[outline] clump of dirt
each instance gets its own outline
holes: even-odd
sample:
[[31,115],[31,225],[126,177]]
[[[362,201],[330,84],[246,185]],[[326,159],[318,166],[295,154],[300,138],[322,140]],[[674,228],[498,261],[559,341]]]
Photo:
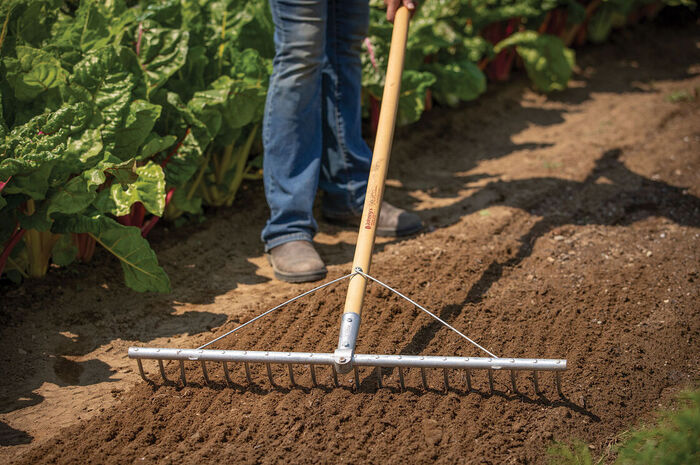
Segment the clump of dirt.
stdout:
[[[517,81],[467,107],[431,112],[418,126],[398,132],[387,197],[406,207],[406,195],[429,225],[429,231],[410,240],[382,242],[373,260],[372,274],[410,296],[499,356],[567,358],[569,368],[563,378],[563,398],[558,395],[552,375],[540,374],[541,394],[535,393],[530,373],[517,373],[514,391],[507,371],[495,373],[492,393],[485,372],[472,371],[472,389],[468,391],[464,372],[450,372],[446,394],[441,372],[428,370],[428,391],[422,388],[419,369],[406,372],[407,391],[400,391],[397,370],[362,369],[359,387],[351,375],[340,376],[341,388],[334,388],[329,368],[318,368],[319,387],[312,386],[308,367],[294,366],[297,385],[292,387],[284,367],[273,367],[274,387],[269,384],[264,366],[252,366],[254,385],[248,386],[242,366],[231,367],[234,387],[226,387],[220,367],[209,363],[210,386],[204,384],[198,365],[187,363],[188,386],[160,383],[155,362],[144,363],[155,384],[139,383],[102,413],[67,428],[23,454],[16,463],[223,463],[353,463],[357,462],[464,463],[544,463],[546,449],[554,440],[584,439],[595,452],[603,452],[618,434],[700,379],[700,285],[700,134],[698,101],[672,102],[668,94],[700,86],[696,30],[647,28],[615,36],[615,43],[579,54],[580,74],[569,90],[546,98]],[[483,355],[428,316],[374,283],[369,285],[357,352],[386,354]],[[236,336],[216,343],[215,348],[330,352],[335,348],[346,285],[340,284],[275,313]],[[347,274],[353,239],[334,229],[320,240],[321,254],[333,257],[329,279]],[[257,294],[259,302],[244,299],[246,310],[215,329],[212,339],[270,306],[272,285]],[[232,224],[249,224],[242,213],[210,228],[219,234]],[[279,302],[309,288],[284,286],[275,298]],[[177,365],[167,364],[169,379],[178,378]],[[206,340],[202,334],[190,339],[189,347]],[[236,253],[255,255],[253,245]],[[81,376],[67,368],[63,376]],[[186,273],[175,277],[184,284]]]

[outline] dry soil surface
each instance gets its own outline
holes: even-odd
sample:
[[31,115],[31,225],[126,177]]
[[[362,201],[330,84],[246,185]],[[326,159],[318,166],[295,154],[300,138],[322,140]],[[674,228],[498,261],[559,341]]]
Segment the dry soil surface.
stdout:
[[[155,384],[142,382],[125,352],[129,345],[195,347],[314,285],[291,285],[274,281],[257,236],[267,214],[259,184],[246,185],[234,209],[211,212],[201,225],[154,231],[153,243],[175,289],[171,295],[139,295],[122,286],[119,265],[106,254],[98,254],[94,263],[51,272],[46,280],[21,286],[2,283],[0,413],[0,458],[15,463],[360,463],[543,463],[551,441],[581,438],[599,455],[627,428],[654,416],[651,412],[700,379],[700,32],[697,24],[681,26],[648,25],[614,34],[611,44],[578,50],[579,71],[568,90],[547,97],[531,91],[523,77],[496,87],[476,102],[454,109],[436,108],[414,126],[398,130],[389,177],[388,201],[418,211],[428,226],[417,238],[378,240],[371,274],[401,290],[500,356],[566,358],[570,367],[563,377],[563,398],[558,395],[551,375],[540,375],[541,395],[534,392],[530,373],[518,373],[514,392],[507,372],[496,372],[491,393],[486,372],[473,372],[470,392],[463,372],[450,372],[450,390],[444,394],[442,372],[428,371],[429,390],[423,389],[418,369],[407,372],[407,391],[399,390],[397,370],[382,369],[383,388],[377,387],[377,370],[362,369],[359,387],[348,374],[340,377],[342,388],[334,388],[328,368],[318,369],[319,387],[312,387],[308,367],[296,366],[294,387],[281,366],[273,369],[276,387],[269,384],[263,366],[252,366],[253,385],[248,387],[242,366],[231,366],[235,387],[226,387],[220,367],[210,364],[211,385],[205,386],[197,364],[187,364],[188,387],[159,382],[155,362],[144,363]],[[369,286],[358,349],[359,353],[482,355],[417,309],[374,284]],[[282,310],[214,347],[331,352],[334,348],[346,284],[340,284]],[[356,232],[322,223],[316,243],[334,278],[349,272]],[[177,375],[175,363],[166,366],[171,379]]]

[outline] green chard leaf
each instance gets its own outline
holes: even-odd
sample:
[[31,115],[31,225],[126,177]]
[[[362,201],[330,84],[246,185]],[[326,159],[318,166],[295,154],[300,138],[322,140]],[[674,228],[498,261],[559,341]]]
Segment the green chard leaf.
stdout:
[[546,92],[565,89],[572,74],[575,61],[574,52],[564,46],[563,42],[557,37],[550,35],[540,35],[533,31],[522,31],[514,34],[498,43],[494,49],[496,53],[507,47],[515,46],[518,53],[523,60],[527,73],[537,89]]
[[91,204],[96,197],[96,186],[83,176],[77,176],[68,181],[65,185],[57,189],[49,198],[49,203],[45,217],[49,218],[52,214],[57,212],[67,214],[71,214],[80,213]]
[[139,148],[149,135],[161,113],[161,107],[143,100],[135,100],[130,103],[129,111],[124,126],[116,130],[115,137],[114,155],[125,160],[136,157]]
[[486,91],[486,77],[476,64],[468,60],[462,60],[443,65],[439,64],[432,64],[427,66],[428,70],[435,75],[436,81],[433,87],[433,94],[438,101],[452,106],[456,105],[461,101],[467,101],[475,99]]
[[134,168],[138,177],[132,182],[126,185],[114,183],[107,189],[101,191],[95,202],[95,207],[102,212],[112,214],[116,216],[123,216],[129,214],[132,205],[137,202],[141,202],[148,211],[157,216],[162,216],[165,205],[165,176],[160,165],[149,161],[146,165]]
[[53,263],[59,266],[67,266],[74,262],[78,252],[78,248],[72,239],[72,234],[63,234],[52,248],[51,255]]
[[405,125],[418,121],[425,108],[425,99],[427,89],[436,82],[435,76],[428,72],[421,72],[410,70],[404,72],[402,79],[401,91],[399,99],[398,120],[398,125]]
[[158,153],[167,149],[175,143],[177,139],[174,135],[169,135],[162,137],[159,136],[154,133],[150,133],[147,137],[140,150],[139,155],[135,158],[138,160],[145,160],[153,156]]
[[48,53],[42,50],[24,46],[16,46],[17,58],[5,58],[6,74],[7,81],[14,90],[15,97],[20,101],[26,102],[37,98],[40,94],[65,84],[69,73],[62,68],[60,61]]
[[138,24],[137,41],[137,48],[136,52],[140,66],[144,70],[148,84],[148,94],[159,88],[185,64],[188,53],[189,32],[184,30],[158,27],[157,23],[146,21]]
[[[143,137],[139,143],[143,141],[151,128],[142,135],[139,128],[134,128],[135,124],[150,122],[157,106],[146,103],[132,103],[133,99],[141,95],[145,96],[143,74],[132,51],[124,47],[106,47],[87,54],[84,59],[75,65],[73,75],[69,78],[73,100],[82,101],[87,100],[94,106],[91,124],[95,126],[101,125],[102,140],[105,152],[119,156],[132,156],[136,154],[136,148],[131,145],[131,141],[121,139],[122,134],[133,133]],[[131,149],[134,153],[128,154]]]
[[139,292],[155,291],[156,292],[167,293],[171,292],[170,282],[168,276],[158,264],[157,258],[146,239],[142,237],[140,228],[121,225],[114,220],[101,214],[96,214],[89,216],[62,216],[56,219],[53,232],[62,233],[88,233],[103,247],[119,259],[123,270],[126,285]]

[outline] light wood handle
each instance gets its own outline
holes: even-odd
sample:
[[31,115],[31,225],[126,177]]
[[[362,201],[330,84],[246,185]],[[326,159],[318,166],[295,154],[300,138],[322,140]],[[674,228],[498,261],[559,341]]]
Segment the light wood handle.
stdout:
[[[396,13],[393,30],[383,94],[366,195],[353,263],[353,271],[359,267],[365,273],[370,273],[371,257],[376,235],[376,228],[381,206],[396,120],[410,15],[409,10],[401,6]],[[366,287],[366,278],[356,274],[350,280],[344,309],[344,313],[356,313],[360,316]]]

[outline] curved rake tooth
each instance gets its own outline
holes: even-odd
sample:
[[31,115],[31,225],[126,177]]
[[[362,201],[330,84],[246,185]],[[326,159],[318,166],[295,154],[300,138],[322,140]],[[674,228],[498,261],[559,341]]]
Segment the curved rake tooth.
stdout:
[[494,388],[493,371],[490,369],[488,369],[488,378],[489,382],[490,394],[493,395],[495,390]]
[[448,370],[449,369],[445,368],[443,370],[444,388],[446,393],[449,392],[449,385],[448,374]]
[[382,384],[382,380],[381,367],[377,367],[377,388],[380,389],[383,387]]
[[253,383],[248,362],[244,362],[245,372],[246,378],[249,384],[250,385],[254,384]]
[[270,363],[266,363],[266,369],[267,373],[270,383],[274,388],[276,385],[272,376],[271,366]]
[[564,399],[565,397],[562,391],[561,384],[561,374],[558,370],[555,377],[555,381],[557,392],[560,397],[560,398]]
[[334,384],[336,387],[340,387],[340,386],[335,365],[333,365],[331,366],[332,370],[332,373]]
[[514,370],[510,370],[510,376],[512,387],[512,389],[514,393],[518,393],[518,388],[517,388],[515,371]]
[[137,363],[140,374],[140,375],[146,382],[150,382],[151,381],[147,378],[143,367],[142,361],[139,357],[139,359],[137,359]]
[[187,384],[186,378],[184,365],[184,361],[182,360],[179,361],[180,371],[180,376],[183,386],[186,386]]
[[164,365],[163,360],[159,359],[158,361],[160,374],[163,379],[165,383],[169,383],[170,381],[167,377],[165,373]]
[[404,379],[403,368],[399,366],[398,368],[400,385],[402,393],[404,390],[405,392],[405,383]]
[[359,391],[360,387],[360,383],[359,370],[357,366],[353,366],[354,372],[355,386],[355,390],[358,391]]
[[465,369],[466,376],[466,380],[468,392],[472,392],[471,373],[469,369]]
[[423,386],[426,391],[429,389],[426,377],[426,372],[424,367],[422,367],[420,368],[421,372],[421,375]]
[[288,370],[291,386],[296,386],[293,370],[292,364],[288,364]]
[[315,369],[315,365],[311,364],[309,364],[310,368],[310,372],[313,386],[316,387],[318,386],[317,382]]
[[536,370],[534,371],[533,372],[533,381],[535,393],[537,395],[541,394],[540,393],[538,378],[538,374]]
[[205,381],[205,382],[208,386],[210,384],[210,380],[208,376],[208,373],[206,367],[206,362],[202,360],[200,361],[203,374]]
[[224,372],[226,382],[229,387],[233,384],[231,380],[229,370],[227,364],[227,362],[223,361],[222,364]]

